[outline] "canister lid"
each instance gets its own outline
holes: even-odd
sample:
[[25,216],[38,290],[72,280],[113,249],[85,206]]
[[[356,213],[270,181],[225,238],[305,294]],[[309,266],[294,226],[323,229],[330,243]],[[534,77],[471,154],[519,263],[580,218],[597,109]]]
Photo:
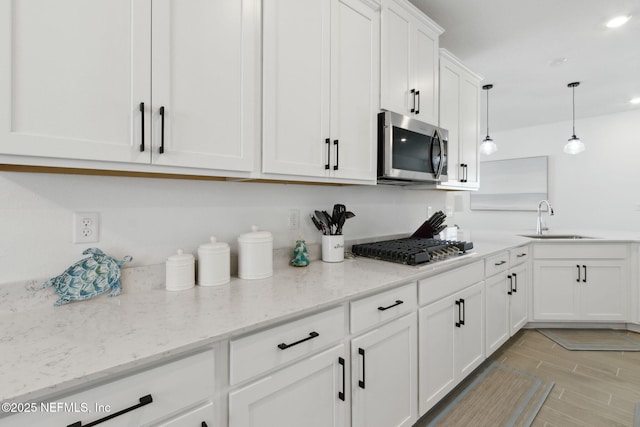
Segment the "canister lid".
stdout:
[[225,252],[229,250],[229,245],[225,242],[217,242],[217,240],[214,236],[210,236],[210,243],[205,243],[199,246],[198,251],[218,253],[221,252]]
[[194,261],[194,257],[191,253],[187,253],[185,254],[182,249],[178,249],[176,254],[169,256],[167,260],[167,263],[172,263],[181,264],[185,263],[192,262]]
[[257,225],[252,225],[252,231],[244,234],[241,234],[238,238],[238,242],[245,243],[253,243],[272,242],[273,238],[272,233],[268,231],[259,231]]

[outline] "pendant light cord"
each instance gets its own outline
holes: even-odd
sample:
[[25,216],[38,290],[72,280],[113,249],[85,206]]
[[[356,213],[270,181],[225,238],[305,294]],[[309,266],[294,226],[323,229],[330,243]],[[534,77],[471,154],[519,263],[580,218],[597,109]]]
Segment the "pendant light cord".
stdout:
[[487,137],[489,137],[489,89],[487,89],[487,125]]
[[573,108],[572,109],[573,121],[572,125],[573,129],[573,135],[574,137],[576,133],[575,132],[575,86],[572,87],[573,97],[572,104]]

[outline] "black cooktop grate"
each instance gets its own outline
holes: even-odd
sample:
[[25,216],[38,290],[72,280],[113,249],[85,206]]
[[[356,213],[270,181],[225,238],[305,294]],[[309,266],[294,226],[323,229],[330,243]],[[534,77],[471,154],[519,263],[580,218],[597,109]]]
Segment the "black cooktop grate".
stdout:
[[420,238],[412,237],[408,238],[391,240],[362,244],[352,245],[352,253],[355,255],[410,265],[418,265],[459,255],[473,248],[473,244],[470,242],[443,240],[434,238]]

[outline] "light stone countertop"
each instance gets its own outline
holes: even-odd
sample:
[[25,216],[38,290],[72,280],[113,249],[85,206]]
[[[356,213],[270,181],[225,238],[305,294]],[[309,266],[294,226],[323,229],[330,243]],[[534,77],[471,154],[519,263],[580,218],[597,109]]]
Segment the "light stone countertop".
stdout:
[[[91,300],[73,303],[56,308],[51,305],[57,299],[52,290],[38,288],[42,281],[34,280],[17,284],[0,286],[0,298],[3,302],[0,312],[0,401],[17,402],[37,401],[53,394],[66,392],[79,386],[193,350],[230,337],[236,336],[395,286],[461,266],[497,252],[529,243],[534,240],[503,232],[471,232],[457,237],[474,243],[473,254],[420,267],[414,267],[363,258],[348,258],[342,263],[332,264],[314,260],[305,268],[288,267],[284,262],[274,263],[274,276],[259,280],[243,280],[233,277],[230,284],[213,287],[200,287],[178,292],[167,292],[164,288],[164,264],[123,269],[123,293],[114,299],[103,295]],[[639,235],[625,237],[623,232],[614,236],[600,232],[601,241],[639,241]],[[597,237],[592,232],[583,234]]]

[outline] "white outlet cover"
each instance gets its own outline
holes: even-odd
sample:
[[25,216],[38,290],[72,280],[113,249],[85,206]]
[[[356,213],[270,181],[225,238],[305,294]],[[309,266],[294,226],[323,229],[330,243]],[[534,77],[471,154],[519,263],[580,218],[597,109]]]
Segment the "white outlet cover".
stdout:
[[99,241],[99,213],[95,212],[76,212],[73,214],[72,229],[72,239],[73,243],[94,243]]

